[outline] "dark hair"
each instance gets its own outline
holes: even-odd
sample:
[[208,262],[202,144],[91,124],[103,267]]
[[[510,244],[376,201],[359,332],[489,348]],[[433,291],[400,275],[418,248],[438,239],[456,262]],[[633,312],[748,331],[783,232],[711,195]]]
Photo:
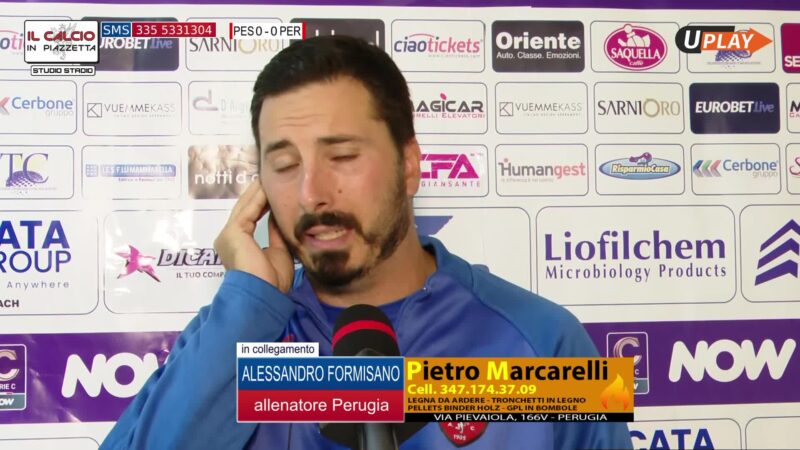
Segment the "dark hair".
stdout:
[[381,49],[361,39],[344,35],[317,37],[296,41],[273,57],[260,73],[254,85],[254,93],[251,105],[251,125],[259,152],[261,147],[258,130],[258,125],[262,105],[265,98],[278,95],[315,82],[330,81],[342,76],[349,76],[361,82],[371,95],[377,117],[386,123],[398,151],[415,135],[413,125],[413,106],[406,80],[392,59]]

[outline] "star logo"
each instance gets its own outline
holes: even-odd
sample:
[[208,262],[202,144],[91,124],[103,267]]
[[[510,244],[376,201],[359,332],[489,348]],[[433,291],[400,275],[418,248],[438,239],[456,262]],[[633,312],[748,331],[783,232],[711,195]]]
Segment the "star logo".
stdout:
[[140,272],[146,274],[159,283],[161,281],[155,274],[154,268],[152,266],[152,262],[155,258],[151,256],[144,255],[136,248],[128,244],[129,252],[116,252],[116,255],[126,259],[126,264],[124,268],[118,276],[117,279],[127,276],[135,272]]

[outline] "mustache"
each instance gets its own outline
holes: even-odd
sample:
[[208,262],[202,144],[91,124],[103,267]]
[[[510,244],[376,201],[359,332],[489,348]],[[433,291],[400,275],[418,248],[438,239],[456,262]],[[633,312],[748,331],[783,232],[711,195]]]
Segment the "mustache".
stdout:
[[353,214],[337,211],[327,211],[319,214],[313,214],[307,213],[301,216],[294,228],[294,235],[297,240],[301,242],[308,229],[317,225],[332,226],[339,226],[352,229],[358,234],[363,236],[362,226]]

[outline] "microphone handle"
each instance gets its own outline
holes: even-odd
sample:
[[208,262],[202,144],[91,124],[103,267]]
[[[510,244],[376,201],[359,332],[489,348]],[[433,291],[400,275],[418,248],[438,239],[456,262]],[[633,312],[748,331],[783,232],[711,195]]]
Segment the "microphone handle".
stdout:
[[395,433],[394,428],[391,424],[383,423],[364,423],[359,427],[358,450],[398,450],[398,445]]

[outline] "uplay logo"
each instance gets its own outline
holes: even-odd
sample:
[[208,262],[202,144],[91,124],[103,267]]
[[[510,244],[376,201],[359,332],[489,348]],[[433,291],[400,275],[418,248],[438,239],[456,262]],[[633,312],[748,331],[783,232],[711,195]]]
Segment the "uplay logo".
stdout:
[[391,45],[393,59],[401,70],[410,72],[423,71],[480,72],[484,67],[485,33],[483,21],[444,21],[422,20],[394,20],[392,24],[392,34],[395,38]]
[[494,21],[492,25],[492,54],[493,67],[496,72],[582,72],[585,66],[584,31],[583,24],[578,21]]
[[657,66],[666,58],[668,51],[667,43],[663,37],[654,30],[641,26],[627,24],[609,34],[604,45],[605,54],[609,60],[619,67],[634,71],[643,71],[651,69]]
[[688,66],[690,71],[695,72],[772,72],[774,68],[774,53],[773,42],[774,30],[770,24],[738,24],[734,25],[691,25],[681,28],[676,35],[675,41],[679,49],[688,54]]
[[694,134],[777,133],[780,129],[779,102],[779,89],[776,83],[692,83],[689,94],[691,109],[691,129]]

